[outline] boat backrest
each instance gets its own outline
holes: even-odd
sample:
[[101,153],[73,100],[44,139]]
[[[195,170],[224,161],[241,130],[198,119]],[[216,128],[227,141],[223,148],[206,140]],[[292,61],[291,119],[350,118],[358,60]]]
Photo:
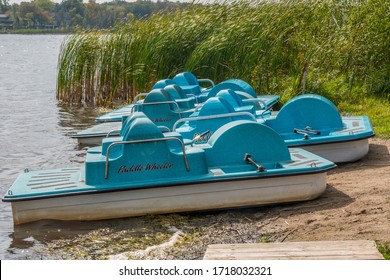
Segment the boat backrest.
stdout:
[[233,107],[230,103],[225,100],[221,99],[217,97],[214,97],[207,100],[200,109],[198,115],[201,116],[205,116],[221,114],[225,114],[235,112],[234,108]]
[[171,79],[163,79],[158,81],[157,81],[152,88],[152,90],[155,89],[161,89],[169,85],[171,85],[175,84],[173,80]]
[[206,157],[209,166],[245,165],[244,156],[246,153],[250,154],[253,159],[260,163],[275,163],[292,160],[287,146],[278,133],[266,126],[252,121],[244,120],[238,120],[226,124],[219,128],[211,137],[208,142],[210,147],[206,149]]
[[204,150],[194,147],[189,147],[186,149],[180,138],[174,133],[170,133],[166,136],[160,130],[150,119],[141,117],[133,120],[127,132],[123,138],[111,143],[105,151],[101,155],[96,153],[89,153],[86,162],[86,180],[87,184],[97,185],[112,184],[123,186],[134,183],[134,181],[143,182],[149,182],[157,184],[163,179],[169,178],[173,179],[190,175],[208,174]]
[[186,94],[183,91],[178,85],[172,84],[173,85],[168,85],[164,87],[164,89],[169,95],[172,100],[179,99],[183,99],[188,98]]
[[[231,85],[233,84],[241,88],[243,90],[239,90],[249,94],[252,98],[256,98],[257,96],[256,92],[255,91],[248,83],[240,79],[229,79],[223,82]],[[250,97],[248,96],[246,97],[242,95],[238,95],[243,99],[246,99]]]
[[208,92],[208,98],[214,97],[215,96],[222,90],[233,90],[240,99],[257,98],[256,93],[252,87],[249,84],[242,80],[238,79],[229,79],[227,80],[222,82],[218,84],[214,87]]
[[230,104],[216,97],[207,100],[201,108],[197,116],[193,118],[193,120],[188,121],[188,126],[179,127],[177,130],[179,132],[183,135],[183,138],[190,139],[194,139],[195,136],[203,133],[208,131],[207,135],[203,137],[196,141],[198,143],[205,142],[208,138],[214,132],[220,127],[227,123],[240,118],[238,117],[229,116],[216,118],[211,118],[207,119],[207,117],[218,115],[224,115],[235,112]]
[[189,72],[184,72],[177,74],[173,79],[174,83],[175,83],[180,86],[199,85],[199,83],[196,77],[193,73]]
[[233,108],[236,108],[244,106],[243,102],[241,100],[233,90],[229,89],[224,89],[226,90],[221,90],[216,96],[227,101],[231,104]]
[[132,121],[129,126],[124,136],[123,137],[123,141],[129,141],[145,139],[151,139],[160,138],[164,137],[162,132],[161,131],[150,119],[145,117],[146,118],[137,118]]
[[141,111],[150,119],[159,126],[165,126],[171,129],[174,123],[181,117],[177,110],[179,109],[177,104],[171,99],[169,94],[163,89],[155,89],[150,92],[145,98],[143,103],[139,105],[135,108],[137,111]]
[[169,96],[164,89],[155,89],[151,91],[145,96],[144,103],[151,103],[168,101]]
[[119,135],[123,137],[127,131],[130,125],[135,119],[140,118],[147,118],[147,117],[144,113],[140,112],[133,112],[131,115],[127,116],[123,116],[122,121],[122,127]]
[[164,88],[164,89],[167,93],[169,96],[169,98],[177,103],[180,109],[185,110],[187,110],[195,108],[195,101],[196,101],[195,97],[188,97],[181,87],[177,85],[169,85],[165,87]]
[[197,136],[206,133],[204,137],[199,137],[195,140],[195,143],[202,143],[206,142],[213,133],[222,126],[230,122],[237,120],[242,120],[242,119],[254,121],[254,116],[246,112],[236,112],[229,102],[221,98],[217,97],[214,97],[207,100],[201,108],[196,116],[194,115],[187,119],[183,119],[187,121],[184,125],[177,127],[176,131],[180,133],[183,137],[183,138],[193,140]]
[[[122,128],[119,137],[108,137],[103,139],[102,144],[102,155],[106,155],[108,147],[115,142],[119,142],[137,140],[162,137],[163,134],[160,128],[157,127],[146,115],[141,112],[134,112],[133,114],[123,120]],[[113,149],[113,153],[118,153],[122,148],[118,146]]]
[[344,127],[341,116],[334,104],[327,99],[321,96],[313,94],[303,94],[292,99],[284,105],[275,118],[266,120],[266,124],[274,129],[279,133],[284,134],[290,134],[294,132],[294,129],[304,129],[308,127],[314,130],[319,131],[325,135],[331,131],[343,129]]
[[218,84],[211,88],[207,95],[209,97],[207,98],[215,97],[220,91],[229,89],[235,91],[242,91],[245,89],[240,86],[234,83],[230,83],[225,81],[223,82]]
[[185,93],[186,94],[192,94],[197,96],[201,94],[202,90],[202,89],[196,77],[192,73],[188,72],[184,72],[178,74],[172,79],[174,83],[178,85]]

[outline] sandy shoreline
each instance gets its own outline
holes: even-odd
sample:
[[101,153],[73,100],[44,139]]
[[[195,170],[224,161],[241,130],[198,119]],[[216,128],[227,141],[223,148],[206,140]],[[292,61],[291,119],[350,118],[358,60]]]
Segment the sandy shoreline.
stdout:
[[370,239],[382,242],[390,242],[390,140],[372,139],[370,143],[370,152],[364,159],[354,163],[340,165],[337,169],[330,171],[328,175],[328,185],[326,191],[319,199],[303,204],[286,207],[275,208],[279,213],[279,218],[269,225],[269,230],[280,232],[282,241],[338,240]]

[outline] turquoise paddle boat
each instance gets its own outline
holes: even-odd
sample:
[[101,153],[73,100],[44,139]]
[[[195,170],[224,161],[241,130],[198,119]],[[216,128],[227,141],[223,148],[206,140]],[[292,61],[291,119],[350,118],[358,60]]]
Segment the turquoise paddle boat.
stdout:
[[[111,117],[119,118],[122,122],[124,118],[137,112],[143,112],[148,117],[163,131],[171,131],[173,126],[176,121],[182,118],[187,117],[195,111],[194,99],[188,98],[183,99],[173,98],[178,96],[182,93],[181,89],[176,85],[169,85],[162,89],[154,89],[146,95],[142,103],[136,103],[125,111],[126,110],[118,110],[118,114],[111,114]],[[72,138],[78,139],[79,144],[91,145],[100,145],[102,139],[108,135],[111,136],[115,136],[119,134],[123,123],[116,121],[114,122],[107,122],[101,123],[72,135]]]
[[[203,93],[207,92],[215,86],[215,83],[210,79],[198,79],[193,73],[189,72],[184,72],[177,74],[172,80],[173,84],[175,84],[181,87],[186,94],[190,94],[197,96]],[[210,86],[206,87],[202,87],[201,84],[207,84]]]
[[[169,95],[173,96],[177,86],[173,85],[169,85],[162,89],[154,89],[145,99],[146,101],[138,106],[134,106],[131,111],[132,114],[136,109],[141,110],[155,123],[160,127],[162,131],[172,131],[175,125],[181,124],[187,120],[197,120],[201,117],[214,116],[212,121],[220,123],[211,124],[214,131],[223,124],[233,119],[242,119],[242,115],[246,119],[264,118],[270,115],[270,110],[259,109],[253,102],[244,103],[235,91],[231,90],[222,90],[199,107],[193,110],[189,109],[181,112],[177,110],[172,110],[165,96]],[[122,122],[109,122],[99,124],[79,132],[71,137],[78,139],[79,144],[88,145],[100,145],[103,138],[109,136],[116,136],[120,133],[122,126]],[[215,120],[215,115],[233,113],[219,120]],[[149,105],[149,100],[155,101]],[[185,138],[189,133],[185,133]]]
[[[189,110],[201,106],[207,99],[215,96],[220,91],[224,89],[230,89],[236,92],[242,101],[243,103],[255,105],[259,109],[266,109],[270,108],[277,103],[279,99],[279,95],[261,95],[257,96],[253,88],[247,83],[239,79],[233,79],[227,80],[215,86],[211,80],[207,79],[197,79],[191,72],[184,72],[179,74],[178,74],[172,79],[166,79],[158,81],[153,87],[152,91],[159,89],[163,89],[167,91],[170,96],[165,96],[171,104],[171,106],[175,105],[177,110]],[[148,93],[141,93],[135,97],[135,99],[133,103],[115,110],[96,118],[96,122],[120,122],[124,116],[131,114],[134,106],[138,106],[144,102],[141,98],[148,95]],[[202,88],[199,83],[205,81],[210,82],[211,87],[207,88]]]
[[[163,87],[155,87],[148,93],[142,93],[136,96],[134,101],[132,104],[122,107],[97,118],[96,121],[101,123],[104,122],[118,122],[122,121],[122,117],[130,115],[133,112],[139,110],[145,110],[153,113],[151,114],[160,114],[166,113],[169,115],[177,113],[179,118],[181,114],[188,114],[194,111],[198,104],[197,96],[192,96],[188,97],[180,87],[174,84],[167,84]],[[155,113],[161,111],[161,113]],[[170,112],[168,112],[168,107]]]
[[[133,104],[129,106],[116,110],[101,117],[112,121],[103,122],[76,133],[71,137],[78,140],[78,143],[84,145],[100,145],[102,139],[108,135],[113,136],[118,135],[122,125],[121,120],[135,111],[143,111],[148,117],[165,131],[171,131],[175,123],[180,120],[196,116],[202,111],[202,115],[215,115],[219,111],[208,104],[205,109],[201,109],[207,102],[199,104],[196,96],[187,97],[179,86],[170,83],[166,80],[162,80],[157,83],[150,93],[146,94],[143,102]],[[232,107],[229,111],[242,112],[247,111],[247,112],[263,118],[270,113],[269,108],[273,106],[278,99],[278,95],[266,95],[262,97],[252,98],[253,88],[252,91],[250,85],[240,80],[230,80],[214,87],[208,94],[212,98],[218,96],[226,103],[230,103]],[[229,89],[222,89],[225,87]]]
[[142,112],[138,112],[125,120],[121,136],[104,139],[101,147],[90,148],[87,153],[85,165],[81,167],[67,167],[56,169],[32,171],[21,174],[4,196],[3,201],[11,203],[12,207],[14,224],[20,224],[42,220],[95,220],[154,214],[195,211],[229,208],[255,206],[315,199],[323,193],[326,187],[326,172],[335,167],[334,163],[302,149],[296,148],[289,149],[279,134],[267,126],[248,120],[240,120],[227,123],[214,132],[208,141],[198,145],[184,140],[180,134],[174,132],[164,133],[148,118]]
[[264,124],[272,128],[279,134],[289,147],[300,147],[319,155],[335,163],[352,162],[359,160],[367,154],[369,150],[369,139],[375,135],[372,125],[368,116],[341,116],[336,106],[329,100],[322,96],[313,94],[303,94],[292,99],[284,105],[278,113],[265,120]]
[[[369,147],[368,139],[375,135],[368,116],[341,116],[334,104],[324,97],[313,94],[305,94],[296,97],[285,104],[277,114],[272,114],[268,111],[255,114],[250,108],[245,111],[252,114],[252,121],[262,123],[270,127],[279,134],[289,147],[300,147],[319,155],[333,162],[339,163],[346,162],[352,162],[360,159],[368,153]],[[192,115],[188,118],[178,120],[172,130],[178,132],[186,139],[196,139],[200,143],[207,140],[218,128],[230,121],[244,118],[251,119],[248,115],[234,113],[233,103],[230,96],[235,93],[228,90],[219,92],[216,98],[212,98],[206,102],[199,112]]]

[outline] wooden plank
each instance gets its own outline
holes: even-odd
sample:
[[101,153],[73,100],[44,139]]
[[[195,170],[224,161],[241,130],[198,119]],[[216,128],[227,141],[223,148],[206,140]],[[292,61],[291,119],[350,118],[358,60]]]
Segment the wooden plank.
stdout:
[[300,259],[315,260],[337,260],[341,259],[350,260],[375,260],[384,259],[377,249],[374,241],[366,240],[353,240],[349,241],[325,241],[303,242],[269,243],[241,244],[217,244],[209,245],[204,256],[204,260],[254,260],[269,259],[274,260],[293,259],[302,260]]

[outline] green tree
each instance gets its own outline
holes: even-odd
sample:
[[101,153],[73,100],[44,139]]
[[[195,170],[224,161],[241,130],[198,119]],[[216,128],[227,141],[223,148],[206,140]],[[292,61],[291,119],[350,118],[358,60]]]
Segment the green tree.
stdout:
[[59,4],[57,5],[55,9],[56,15],[56,20],[58,25],[67,28],[76,26],[82,24],[85,13],[85,5],[84,5],[82,0],[64,0]]
[[22,20],[24,26],[28,28],[33,28],[34,26],[35,20],[34,15],[38,13],[38,8],[33,4],[35,3],[25,2],[21,2],[20,6],[19,7],[19,16]]
[[9,0],[0,0],[0,13],[5,13],[10,10]]
[[13,29],[19,29],[20,27],[20,20],[18,14],[18,10],[19,6],[17,4],[13,4],[12,7],[12,13],[13,25]]
[[33,2],[36,7],[43,12],[45,11],[49,12],[53,12],[55,7],[55,3],[53,1],[49,0],[34,0]]

